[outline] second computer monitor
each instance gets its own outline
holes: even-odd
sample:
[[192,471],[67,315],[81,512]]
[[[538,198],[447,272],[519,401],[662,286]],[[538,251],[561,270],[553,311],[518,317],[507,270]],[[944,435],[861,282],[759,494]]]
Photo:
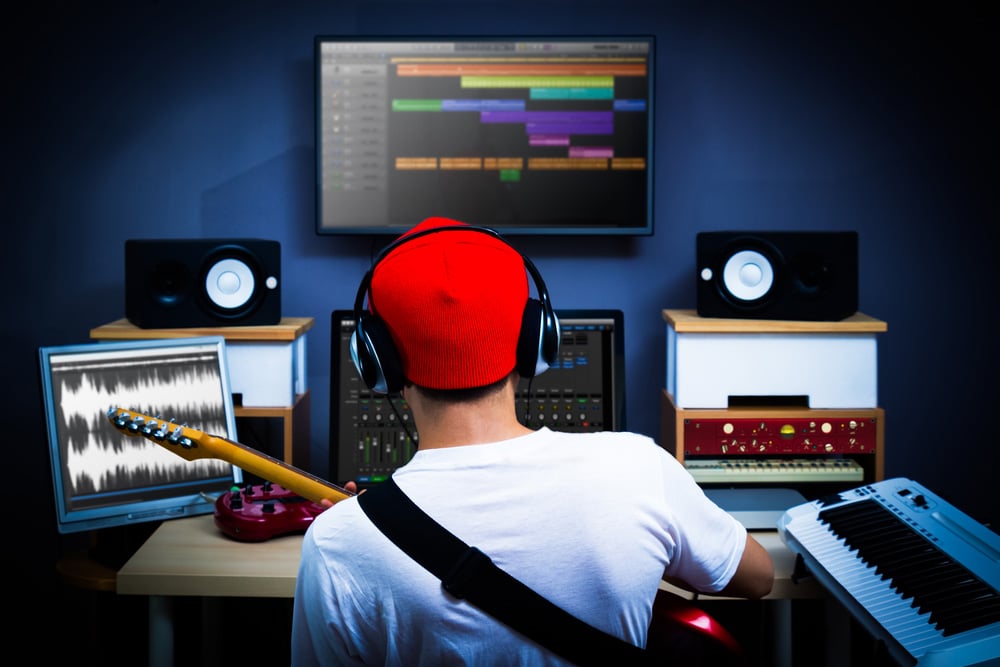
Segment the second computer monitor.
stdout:
[[[615,309],[556,310],[561,324],[561,341],[558,361],[549,370],[530,381],[522,379],[516,395],[518,418],[532,429],[547,426],[554,430],[579,432],[624,430],[625,426],[625,364],[623,312]],[[372,393],[363,383],[351,360],[350,341],[355,325],[354,311],[336,310],[332,313],[331,386],[330,399],[331,477],[342,482],[353,480],[363,485],[383,480],[412,457],[420,440],[407,406],[398,396],[390,398]]]

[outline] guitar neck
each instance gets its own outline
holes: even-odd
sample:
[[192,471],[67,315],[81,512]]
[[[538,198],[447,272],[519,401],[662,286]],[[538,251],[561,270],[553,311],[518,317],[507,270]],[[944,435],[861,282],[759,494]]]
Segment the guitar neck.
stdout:
[[335,503],[353,495],[345,489],[258,451],[241,444],[218,436],[206,435],[204,444],[215,456],[259,477],[280,485],[307,499],[318,503],[326,500]]

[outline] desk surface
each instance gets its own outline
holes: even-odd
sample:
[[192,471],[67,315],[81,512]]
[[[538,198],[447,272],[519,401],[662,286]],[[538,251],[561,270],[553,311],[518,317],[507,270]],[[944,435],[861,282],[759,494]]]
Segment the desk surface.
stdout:
[[[165,521],[118,572],[116,589],[119,594],[180,596],[259,597],[293,597],[301,548],[302,537],[298,535],[285,536],[258,543],[246,543],[233,540],[220,533],[211,515]],[[770,599],[816,598],[824,595],[822,588],[812,579],[796,583],[791,580],[795,559],[794,554],[784,545],[776,531],[761,531],[752,533],[771,555],[775,566],[776,578]],[[690,598],[691,594],[664,583],[660,587]]]
[[212,514],[195,517],[165,521],[118,572],[116,591],[121,594],[184,596],[293,597],[302,543],[301,535],[282,536],[260,543],[238,542],[223,535],[215,525]]

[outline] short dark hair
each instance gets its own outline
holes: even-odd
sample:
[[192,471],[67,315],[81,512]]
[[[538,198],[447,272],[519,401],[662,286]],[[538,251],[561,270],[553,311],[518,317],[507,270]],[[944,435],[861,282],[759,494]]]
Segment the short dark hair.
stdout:
[[477,387],[458,389],[435,389],[410,383],[426,396],[432,399],[445,402],[471,402],[499,392],[509,379],[511,373],[492,383]]

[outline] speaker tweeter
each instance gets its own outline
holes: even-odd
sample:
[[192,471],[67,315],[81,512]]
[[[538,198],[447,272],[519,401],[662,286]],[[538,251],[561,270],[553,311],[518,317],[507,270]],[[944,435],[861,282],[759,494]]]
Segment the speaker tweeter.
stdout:
[[839,321],[857,312],[858,300],[857,232],[702,232],[697,235],[697,311],[701,317],[821,321]]
[[279,324],[281,317],[280,281],[280,244],[276,241],[257,239],[134,239],[125,241],[125,310],[127,319],[140,328],[171,328],[266,325]]

